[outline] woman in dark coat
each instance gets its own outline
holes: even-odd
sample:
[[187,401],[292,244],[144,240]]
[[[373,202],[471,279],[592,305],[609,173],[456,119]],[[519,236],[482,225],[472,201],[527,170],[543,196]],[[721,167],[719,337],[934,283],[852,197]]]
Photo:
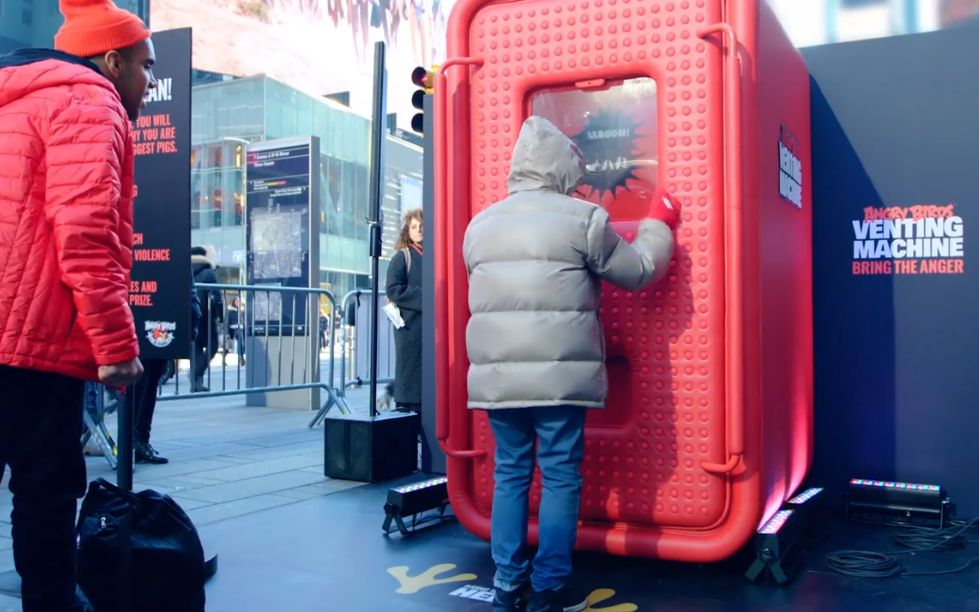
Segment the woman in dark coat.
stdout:
[[422,332],[422,318],[423,220],[421,208],[407,212],[401,232],[395,246],[396,250],[387,271],[386,297],[399,308],[405,326],[394,330],[396,354],[396,365],[393,397],[400,410],[419,412],[421,408]]

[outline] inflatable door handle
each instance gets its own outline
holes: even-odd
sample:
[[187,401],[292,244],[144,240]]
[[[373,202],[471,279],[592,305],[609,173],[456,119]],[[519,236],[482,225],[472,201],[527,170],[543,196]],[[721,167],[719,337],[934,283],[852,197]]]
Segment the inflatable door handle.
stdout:
[[[445,215],[443,222],[436,224],[436,264],[441,272],[438,276],[448,280],[454,267],[448,263],[450,249],[448,244],[456,238],[453,234],[455,211],[449,208],[448,199],[449,180],[446,163],[453,158],[448,155],[449,140],[447,135],[448,117],[450,110],[448,104],[446,71],[453,66],[477,66],[483,63],[482,58],[464,57],[449,58],[440,67],[436,76],[435,123],[435,207],[437,214]],[[438,386],[439,394],[436,404],[440,409],[436,411],[436,437],[441,448],[447,456],[458,459],[477,458],[487,455],[485,450],[454,450],[448,444],[450,425],[448,398],[442,390],[448,384],[444,382]],[[446,337],[448,330],[448,300],[438,308],[436,316],[436,328]],[[437,374],[443,382],[448,380],[448,358],[445,346],[436,357]]]
[[725,273],[725,318],[727,353],[725,369],[726,404],[726,446],[728,458],[725,463],[702,462],[701,466],[707,473],[730,474],[738,467],[744,452],[743,361],[743,301],[741,279],[743,245],[742,240],[743,214],[741,202],[741,116],[740,112],[741,82],[738,37],[729,23],[716,23],[700,29],[697,33],[700,38],[706,38],[716,33],[724,33],[726,40],[726,53],[724,67],[724,114],[727,119],[724,123],[724,181]]
[[[435,123],[435,170],[440,173],[436,181],[435,200],[436,210],[448,212],[447,203],[448,179],[443,163],[448,159],[447,152],[448,143],[447,128],[449,109],[447,105],[447,83],[446,74],[448,69],[456,65],[475,66],[483,65],[484,60],[480,58],[468,57],[456,57],[447,60],[441,64],[436,76]],[[446,228],[449,224],[441,224],[441,227]]]

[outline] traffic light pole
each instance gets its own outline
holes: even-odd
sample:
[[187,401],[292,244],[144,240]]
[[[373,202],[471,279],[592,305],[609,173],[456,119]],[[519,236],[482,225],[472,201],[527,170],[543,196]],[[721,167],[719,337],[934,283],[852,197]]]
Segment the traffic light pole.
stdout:
[[[411,81],[418,89],[414,91],[411,100],[412,105],[418,112],[414,114],[410,122],[412,131],[421,134],[431,134],[431,128],[430,120],[431,114],[431,102],[434,86],[436,71],[419,65],[413,71],[411,75]],[[426,146],[431,143],[426,140]]]
[[[445,407],[436,406],[435,395],[436,382],[435,373],[435,294],[434,239],[437,215],[445,213],[434,209],[434,120],[433,116],[434,96],[425,94],[423,101],[423,190],[424,234],[433,256],[423,258],[422,315],[422,404],[424,408],[421,417],[423,429],[427,432],[436,432],[436,411]],[[429,453],[423,453],[423,469],[425,473],[446,474],[446,457],[434,435],[429,434],[424,441],[429,446]]]

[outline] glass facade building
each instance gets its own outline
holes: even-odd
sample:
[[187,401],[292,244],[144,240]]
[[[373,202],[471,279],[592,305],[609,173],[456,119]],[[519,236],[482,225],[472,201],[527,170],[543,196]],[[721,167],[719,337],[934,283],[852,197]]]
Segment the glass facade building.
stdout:
[[[245,152],[249,143],[282,138],[315,135],[320,141],[321,285],[334,291],[338,298],[351,289],[369,286],[370,265],[368,244],[370,119],[334,101],[306,94],[265,76],[236,79],[195,71],[192,105],[192,149],[190,163],[192,189],[185,204],[191,211],[192,243],[211,247],[219,266],[219,279],[225,282],[244,282],[243,265],[245,260],[244,211]],[[386,143],[386,167],[383,205],[385,254],[389,254],[400,227],[401,214],[408,208],[421,205],[422,150],[415,145],[389,136]],[[56,0],[0,0],[0,54],[24,47],[51,47],[54,34],[63,22]],[[116,4],[146,19],[149,0],[116,0]],[[382,261],[382,283],[387,268]]]
[[[223,281],[242,282],[245,257],[245,154],[249,143],[300,136],[317,136],[320,141],[320,243],[321,283],[340,297],[351,289],[368,286],[370,267],[368,250],[370,120],[329,99],[312,97],[267,77],[259,76],[196,86],[193,93],[190,209],[193,243],[213,247]],[[404,210],[421,204],[422,150],[414,145],[389,136],[386,143],[385,189],[383,202],[385,254],[390,253]]]

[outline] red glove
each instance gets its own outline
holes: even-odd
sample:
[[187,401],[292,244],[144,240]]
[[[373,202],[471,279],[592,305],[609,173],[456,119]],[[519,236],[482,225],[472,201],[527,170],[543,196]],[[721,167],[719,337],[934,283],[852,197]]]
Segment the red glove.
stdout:
[[680,207],[679,203],[663,190],[657,190],[653,196],[650,205],[648,216],[651,218],[656,219],[666,224],[671,230],[675,230],[680,220]]

